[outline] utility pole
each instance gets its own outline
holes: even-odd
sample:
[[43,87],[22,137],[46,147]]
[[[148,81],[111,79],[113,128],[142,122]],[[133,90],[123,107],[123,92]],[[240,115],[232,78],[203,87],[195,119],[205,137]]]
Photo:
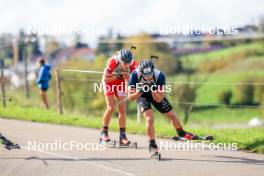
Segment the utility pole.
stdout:
[[28,61],[30,57],[31,59],[32,50],[32,46],[30,42],[30,40],[26,41],[26,43],[25,48],[23,48],[23,52],[24,68],[24,89],[26,98],[29,99],[30,97],[29,83],[28,80]]

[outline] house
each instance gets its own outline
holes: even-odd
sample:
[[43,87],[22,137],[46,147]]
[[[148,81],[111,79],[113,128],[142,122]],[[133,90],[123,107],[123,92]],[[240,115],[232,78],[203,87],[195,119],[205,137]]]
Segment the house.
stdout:
[[54,66],[64,62],[71,58],[78,58],[89,61],[93,60],[95,57],[95,51],[93,49],[85,47],[81,48],[72,47],[68,47],[63,49],[62,49],[53,53],[49,58],[49,63]]

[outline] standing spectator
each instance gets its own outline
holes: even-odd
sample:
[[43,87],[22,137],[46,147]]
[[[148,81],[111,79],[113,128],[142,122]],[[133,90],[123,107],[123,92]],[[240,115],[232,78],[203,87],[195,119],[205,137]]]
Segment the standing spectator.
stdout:
[[50,71],[51,67],[50,66],[45,64],[45,60],[42,58],[40,58],[37,63],[37,67],[39,68],[38,75],[36,82],[37,83],[40,90],[40,95],[42,99],[46,109],[49,109],[49,105],[48,101],[47,92],[49,88],[49,81],[51,80],[51,76]]

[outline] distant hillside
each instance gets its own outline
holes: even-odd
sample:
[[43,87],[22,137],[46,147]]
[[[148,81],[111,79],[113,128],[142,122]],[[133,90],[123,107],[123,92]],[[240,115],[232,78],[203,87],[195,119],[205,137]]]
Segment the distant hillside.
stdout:
[[197,69],[202,66],[201,65],[201,64],[208,63],[213,61],[218,60],[226,61],[231,59],[235,60],[244,59],[248,57],[252,57],[256,56],[260,57],[264,57],[264,43],[255,42],[257,43],[245,44],[236,46],[219,50],[206,53],[196,54],[181,57],[181,60],[183,64],[183,67],[191,69]]

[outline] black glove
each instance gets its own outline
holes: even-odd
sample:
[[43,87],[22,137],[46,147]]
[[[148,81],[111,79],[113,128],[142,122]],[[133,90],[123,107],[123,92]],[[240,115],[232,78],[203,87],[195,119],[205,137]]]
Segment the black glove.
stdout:
[[157,82],[152,81],[151,80],[148,84],[152,91],[156,91],[158,88],[157,84],[155,83]]
[[144,81],[140,83],[140,87],[138,87],[139,94],[140,92],[141,94],[144,93],[144,89],[147,85],[148,86],[150,85],[147,83],[148,82],[144,80]]
[[116,77],[118,80],[124,79],[123,78],[122,74],[117,74]]

